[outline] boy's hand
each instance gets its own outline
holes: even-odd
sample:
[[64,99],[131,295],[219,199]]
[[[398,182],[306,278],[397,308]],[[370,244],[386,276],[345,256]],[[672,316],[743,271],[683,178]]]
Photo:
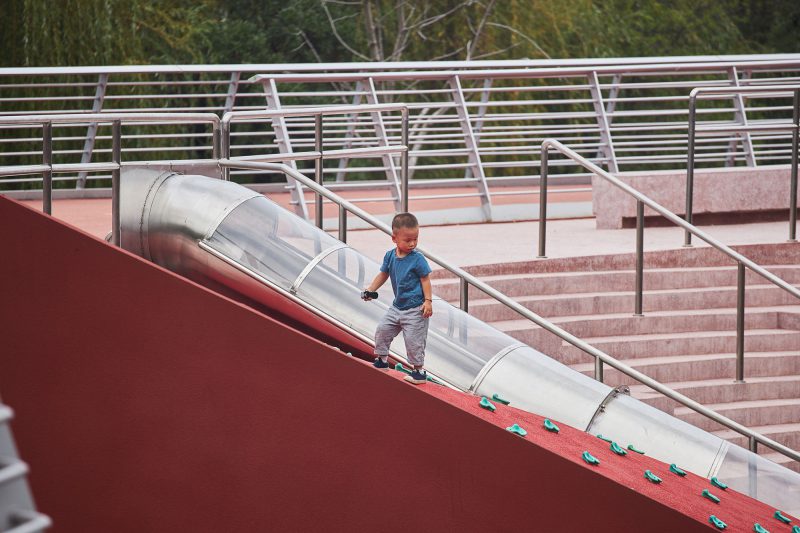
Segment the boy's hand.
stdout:
[[367,289],[362,292],[361,296],[362,300],[367,301],[378,298],[378,293],[373,291],[370,291]]
[[433,312],[432,306],[432,302],[428,300],[425,300],[422,308],[423,316],[423,317],[428,318],[432,316]]

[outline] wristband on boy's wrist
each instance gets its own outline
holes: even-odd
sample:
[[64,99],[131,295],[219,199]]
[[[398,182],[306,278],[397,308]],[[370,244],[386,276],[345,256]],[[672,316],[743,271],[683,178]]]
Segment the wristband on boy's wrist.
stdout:
[[430,299],[426,298],[425,301],[429,301],[432,302],[432,299]]

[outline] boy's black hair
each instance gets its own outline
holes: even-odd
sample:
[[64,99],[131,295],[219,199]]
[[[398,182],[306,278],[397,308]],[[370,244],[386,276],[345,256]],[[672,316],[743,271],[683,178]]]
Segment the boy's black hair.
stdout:
[[395,215],[392,221],[391,227],[393,232],[399,229],[404,228],[413,229],[419,227],[418,219],[411,213],[406,212],[404,213],[399,213]]

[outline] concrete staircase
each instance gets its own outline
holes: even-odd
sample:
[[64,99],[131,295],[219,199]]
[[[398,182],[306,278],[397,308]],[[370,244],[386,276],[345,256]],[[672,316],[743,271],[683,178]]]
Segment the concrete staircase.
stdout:
[[[792,448],[800,450],[800,301],[749,271],[746,278],[745,353],[745,384],[735,384],[736,265],[720,253],[710,248],[692,248],[645,254],[644,317],[634,317],[634,255],[598,256],[472,267],[469,271],[538,314],[647,375],[737,421]],[[471,288],[469,313],[587,375],[593,375],[594,359]],[[654,392],[613,369],[605,367],[605,382],[611,386],[630,385],[633,396],[735,443],[747,445],[744,438]],[[800,286],[800,244],[739,246],[738,250],[791,284]],[[439,271],[434,276],[434,294],[458,305],[458,282]],[[759,452],[800,472],[800,464],[762,447]]]
[[28,466],[19,459],[10,430],[9,423],[13,416],[12,410],[0,402],[0,531],[8,533],[31,533],[43,531],[51,525],[50,519],[46,516],[36,512],[26,478],[28,471]]

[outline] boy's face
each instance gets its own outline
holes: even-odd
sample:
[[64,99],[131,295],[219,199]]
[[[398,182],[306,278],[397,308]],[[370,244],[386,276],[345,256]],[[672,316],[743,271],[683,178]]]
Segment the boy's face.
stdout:
[[398,250],[404,255],[409,253],[416,248],[419,234],[419,227],[415,228],[399,228],[393,232],[392,240],[396,245]]

